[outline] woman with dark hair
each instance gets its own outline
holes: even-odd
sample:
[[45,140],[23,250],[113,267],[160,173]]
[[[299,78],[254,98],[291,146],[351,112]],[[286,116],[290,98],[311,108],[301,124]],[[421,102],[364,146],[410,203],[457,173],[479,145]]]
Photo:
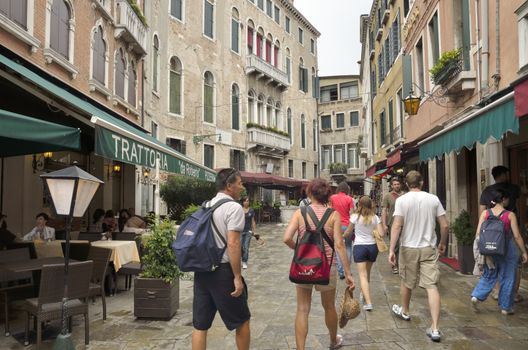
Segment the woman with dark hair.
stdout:
[[55,240],[55,229],[47,226],[49,220],[49,216],[46,213],[42,212],[36,215],[36,226],[27,234],[22,239],[26,241],[43,240],[48,241]]
[[[297,307],[295,323],[296,349],[304,350],[308,329],[308,323],[313,287],[321,293],[321,302],[324,309],[326,325],[328,329],[330,338],[330,349],[337,349],[341,347],[343,342],[343,337],[337,334],[337,314],[335,306],[335,298],[337,281],[335,261],[331,261],[330,281],[328,285],[296,284],[297,302]],[[319,220],[321,220],[326,210],[331,192],[331,188],[327,181],[316,177],[308,184],[307,193],[311,201],[308,210],[312,209]],[[324,230],[333,241],[335,250],[343,262],[348,260],[346,251],[342,237],[340,213],[334,211],[324,225]],[[295,244],[294,238],[296,233],[301,239],[306,231],[305,223],[300,208],[294,214],[284,234],[283,240],[291,249],[295,249]],[[354,289],[354,282],[349,265],[343,264],[347,287]],[[331,247],[325,244],[327,258],[332,260],[333,252]],[[308,225],[313,226],[311,218],[307,215]]]
[[489,202],[487,206],[487,210],[481,213],[475,237],[479,237],[481,226],[484,221],[488,219],[490,215],[497,217],[503,222],[506,241],[506,250],[504,256],[490,256],[491,261],[484,264],[483,273],[478,283],[471,294],[471,301],[474,308],[477,309],[479,303],[487,299],[499,278],[501,288],[499,292],[498,304],[503,315],[510,315],[514,313],[513,308],[515,291],[514,290],[516,269],[519,258],[519,253],[514,241],[514,239],[522,253],[522,260],[525,264],[528,260],[528,255],[520,232],[516,216],[513,212],[504,209],[507,204],[507,193],[500,189],[495,189],[490,192]]
[[103,230],[102,226],[105,213],[104,209],[99,208],[94,211],[94,212],[92,216],[92,223],[90,226],[89,231],[92,232],[103,232]]
[[363,196],[359,201],[357,212],[350,216],[350,223],[344,234],[345,239],[352,234],[354,228],[356,237],[354,242],[353,253],[354,261],[357,265],[360,282],[360,286],[364,300],[363,310],[367,311],[371,311],[373,307],[371,299],[369,286],[370,278],[370,272],[373,264],[376,260],[378,254],[378,250],[373,230],[377,230],[380,236],[384,236],[385,232],[380,219],[375,213],[375,208],[372,200],[367,196]]
[[123,232],[124,228],[131,216],[130,215],[128,210],[126,209],[121,209],[119,213],[118,222],[118,228],[119,232]]
[[102,225],[103,232],[113,232],[116,230],[117,226],[115,215],[113,211],[114,210],[107,210],[104,216],[103,222]]

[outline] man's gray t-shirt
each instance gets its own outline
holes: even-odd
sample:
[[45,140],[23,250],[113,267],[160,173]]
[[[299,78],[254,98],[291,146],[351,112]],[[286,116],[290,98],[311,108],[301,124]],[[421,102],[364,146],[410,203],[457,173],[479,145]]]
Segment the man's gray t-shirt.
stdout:
[[[240,233],[244,229],[245,219],[243,208],[238,202],[234,201],[232,202],[225,203],[218,207],[213,214],[213,219],[220,233],[225,239],[227,242],[227,231],[236,231]],[[228,199],[233,200],[233,198],[225,193],[219,192],[210,202],[211,206],[222,199]],[[218,247],[223,247],[224,245],[220,238],[215,234],[215,240]],[[229,258],[226,250],[220,262],[225,263],[229,262]]]

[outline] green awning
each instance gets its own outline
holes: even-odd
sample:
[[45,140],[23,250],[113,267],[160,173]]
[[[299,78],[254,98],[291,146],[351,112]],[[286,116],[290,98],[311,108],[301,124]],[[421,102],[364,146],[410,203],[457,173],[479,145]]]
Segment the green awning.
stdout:
[[[208,181],[214,182],[216,174],[212,169],[206,167],[179,153],[137,127],[111,115],[93,104],[71,93],[65,89],[51,82],[29,69],[0,54],[0,62],[23,76],[28,80],[60,99],[92,116],[92,120],[96,125],[96,138],[95,152],[101,156],[131,164],[150,167],[155,167],[156,157],[160,157],[161,170],[194,177]],[[139,152],[144,152],[141,161],[138,153],[135,158],[131,152],[127,157],[126,147],[127,143],[123,141],[118,141],[117,137],[127,141],[134,140],[135,150]],[[107,129],[101,132],[100,128]],[[152,153],[155,161],[152,161]]]
[[419,143],[419,155],[422,162],[436,157],[440,157],[444,154],[454,151],[458,152],[464,147],[471,150],[477,141],[483,144],[491,137],[500,140],[506,132],[519,133],[519,120],[515,117],[514,106],[513,93],[511,93],[463,119],[463,120],[456,124],[423,141],[423,143]]
[[384,169],[381,169],[377,171],[372,175],[374,176],[378,176],[384,174],[387,170],[387,168],[382,168]]
[[18,114],[0,109],[0,157],[6,157],[47,152],[47,151],[80,150],[80,130],[54,123],[49,122],[23,115]]

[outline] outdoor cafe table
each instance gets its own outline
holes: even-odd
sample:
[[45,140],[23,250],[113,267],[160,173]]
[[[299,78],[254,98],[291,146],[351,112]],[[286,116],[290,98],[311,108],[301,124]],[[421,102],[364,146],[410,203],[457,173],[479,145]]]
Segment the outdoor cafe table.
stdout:
[[110,249],[112,250],[112,254],[110,260],[113,261],[114,268],[116,272],[121,268],[121,266],[130,262],[140,262],[140,259],[136,243],[135,241],[121,241],[102,240],[98,241],[91,242],[92,246]]

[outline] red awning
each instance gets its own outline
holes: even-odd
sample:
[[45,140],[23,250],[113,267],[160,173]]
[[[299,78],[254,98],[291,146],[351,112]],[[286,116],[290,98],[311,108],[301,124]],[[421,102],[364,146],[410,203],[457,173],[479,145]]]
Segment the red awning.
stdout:
[[265,188],[272,189],[290,189],[304,186],[305,181],[293,179],[277,175],[270,174],[266,173],[257,173],[242,171],[240,171],[243,183],[259,185]]
[[514,87],[514,97],[515,111],[515,115],[519,118],[528,115],[528,79]]
[[401,150],[398,149],[387,157],[387,167],[391,167],[400,162],[401,160]]
[[367,169],[365,175],[366,177],[370,177],[370,176],[374,175],[374,174],[376,171],[376,164],[374,164],[374,165]]

